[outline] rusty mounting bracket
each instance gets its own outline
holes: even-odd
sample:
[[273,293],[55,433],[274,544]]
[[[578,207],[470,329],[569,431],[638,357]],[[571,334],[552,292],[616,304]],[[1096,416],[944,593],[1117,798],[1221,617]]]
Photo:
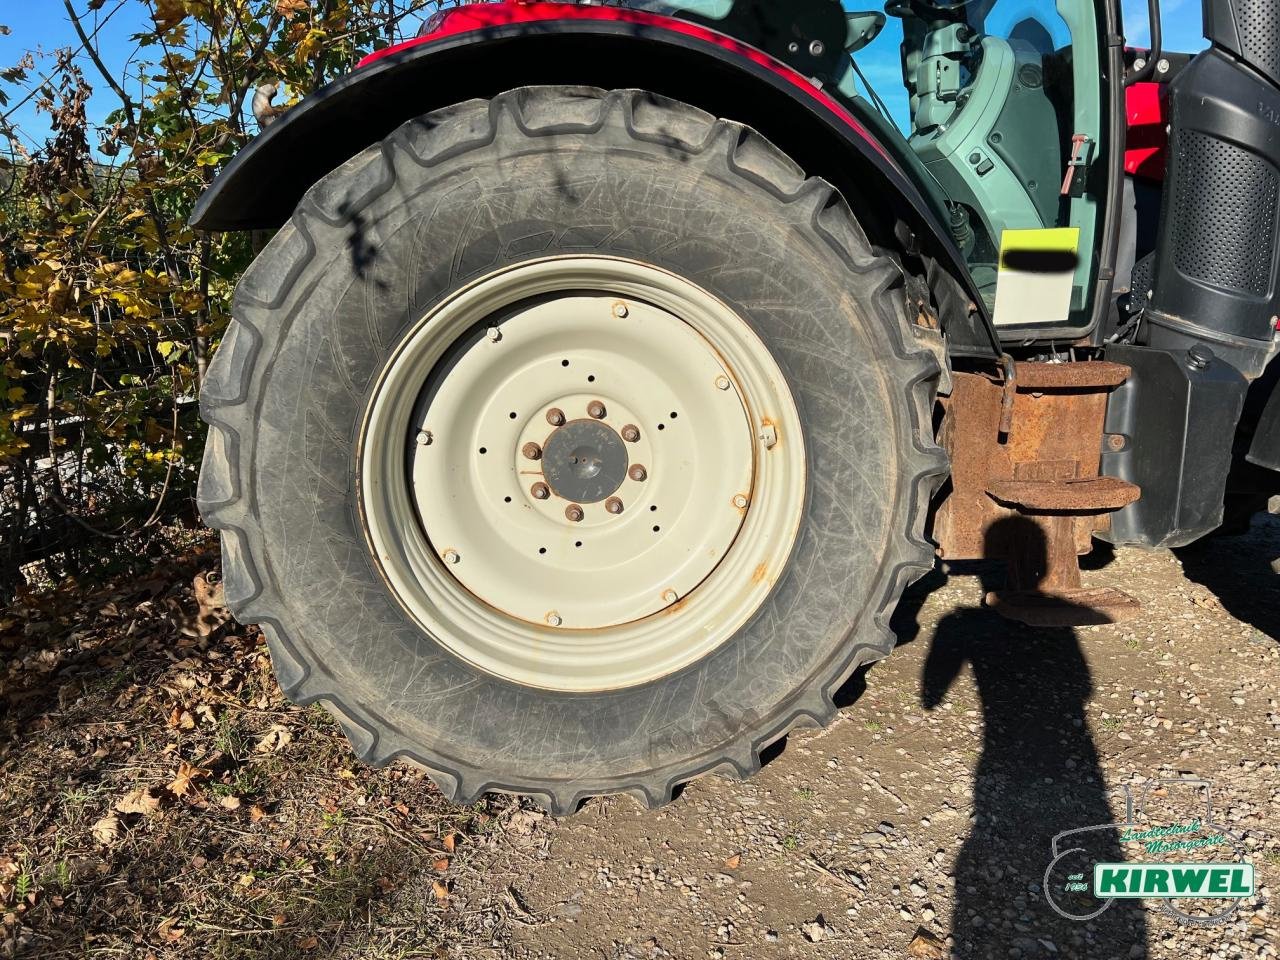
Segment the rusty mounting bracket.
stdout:
[[1001,410],[999,426],[999,435],[1002,443],[1007,442],[1008,436],[1012,428],[1017,382],[1016,363],[1009,354],[1005,353],[1001,355],[1003,378],[1001,400]]
[[1109,512],[1137,500],[1141,493],[1135,485],[1099,474],[1107,393],[1126,379],[1130,370],[1121,364],[1098,361],[1059,363],[1016,363],[1005,354],[1000,375],[966,372],[955,373],[953,393],[942,401],[945,410],[940,439],[952,458],[952,488],[935,513],[933,534],[944,559],[1004,558],[1010,562],[1007,589],[988,594],[987,603],[1005,615],[1036,626],[1084,625],[1125,620],[1139,611],[1139,603],[1116,589],[1087,590],[1081,584],[1078,556],[1091,551],[1093,532],[1109,527]]

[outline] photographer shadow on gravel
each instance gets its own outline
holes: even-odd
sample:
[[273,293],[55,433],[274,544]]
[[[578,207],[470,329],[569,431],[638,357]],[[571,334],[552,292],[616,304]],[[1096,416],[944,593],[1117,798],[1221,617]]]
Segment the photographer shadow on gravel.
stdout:
[[[1011,621],[984,607],[961,607],[943,617],[932,637],[922,675],[921,698],[925,710],[939,709],[967,663],[972,669],[981,711],[984,741],[974,772],[973,820],[955,862],[954,955],[964,958],[1076,957],[1091,960],[1146,958],[1146,919],[1139,902],[1119,902],[1091,921],[1070,920],[1056,913],[1044,898],[1042,888],[1055,834],[1070,828],[1109,824],[1115,822],[1085,706],[1093,690],[1090,671],[1075,628],[1035,628]],[[1116,830],[1098,830],[1087,854],[1092,861],[1122,861]],[[977,566],[985,593],[998,586],[1003,567],[987,563]],[[996,524],[1026,524],[1020,535],[1036,537],[1040,529],[1022,518],[1013,518]]]

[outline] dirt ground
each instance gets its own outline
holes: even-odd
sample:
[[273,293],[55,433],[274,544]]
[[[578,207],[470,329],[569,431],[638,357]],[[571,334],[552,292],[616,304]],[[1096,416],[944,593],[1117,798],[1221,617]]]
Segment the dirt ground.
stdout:
[[[1280,863],[1280,749],[1280,594],[1272,564],[1280,550],[1280,517],[1259,517],[1248,537],[1221,539],[1192,552],[1099,551],[1085,582],[1120,586],[1144,602],[1145,614],[1131,623],[1073,630],[1037,630],[1009,623],[981,607],[982,577],[972,572],[937,573],[913,589],[897,619],[899,648],[854,684],[838,722],[822,733],[794,735],[753,780],[742,784],[709,779],[691,784],[677,801],[655,816],[617,800],[594,801],[582,814],[551,829],[546,858],[529,863],[511,881],[543,922],[517,929],[510,952],[518,957],[761,957],[867,958],[945,955],[910,943],[922,927],[965,957],[1275,957],[1280,933],[1270,894]],[[1151,779],[1191,776],[1210,779],[1217,820],[1245,833],[1244,844],[1256,866],[1259,895],[1224,926],[1194,927],[1130,901],[1085,924],[1054,915],[1040,893],[1054,833],[1104,822],[1124,808],[1116,791]]]
[[[660,812],[643,812],[627,799],[591,800],[577,816],[557,821],[512,798],[490,798],[473,810],[450,809],[418,773],[367,770],[345,753],[336,726],[317,709],[286,705],[269,677],[256,631],[221,623],[203,634],[189,576],[210,566],[206,555],[119,599],[41,611],[46,626],[33,632],[9,612],[0,642],[0,734],[0,909],[5,910],[1,956],[229,957],[757,958],[1277,957],[1280,924],[1271,901],[1280,867],[1280,578],[1280,517],[1260,516],[1249,533],[1177,553],[1099,550],[1087,560],[1086,583],[1122,587],[1144,603],[1144,615],[1130,624],[1038,631],[1003,620],[980,605],[994,568],[939,570],[911,590],[895,621],[900,644],[894,655],[849,682],[838,721],[825,731],[792,734],[750,782],[701,779]],[[1238,835],[1240,854],[1256,868],[1256,891],[1224,925],[1179,923],[1151,901],[1122,901],[1087,923],[1058,916],[1045,901],[1043,886],[1055,833],[1124,819],[1124,787],[1138,800],[1154,780],[1192,777],[1211,781],[1212,816],[1204,816],[1204,795],[1181,785],[1156,786],[1143,808],[1150,823],[1203,819]],[[1112,833],[1098,849],[1121,859]],[[89,662],[75,654],[98,643]]]

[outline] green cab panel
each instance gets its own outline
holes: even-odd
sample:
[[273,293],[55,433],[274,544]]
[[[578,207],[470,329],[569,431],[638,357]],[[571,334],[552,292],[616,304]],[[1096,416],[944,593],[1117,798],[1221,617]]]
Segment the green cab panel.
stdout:
[[[756,46],[838,93],[861,118],[867,118],[926,196],[935,200],[998,327],[1088,327],[1093,314],[1111,152],[1102,8],[1090,0],[889,0],[881,11],[847,0],[677,0],[631,4],[692,19]],[[1052,246],[1051,256],[1034,255]]]

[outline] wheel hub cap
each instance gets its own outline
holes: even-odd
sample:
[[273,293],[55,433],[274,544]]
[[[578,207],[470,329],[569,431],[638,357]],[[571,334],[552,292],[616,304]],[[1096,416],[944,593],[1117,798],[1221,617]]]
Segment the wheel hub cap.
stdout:
[[597,503],[614,494],[627,478],[629,463],[626,445],[619,433],[597,420],[585,419],[573,421],[555,429],[545,444],[542,460],[544,476],[551,490],[556,496],[581,503]]

